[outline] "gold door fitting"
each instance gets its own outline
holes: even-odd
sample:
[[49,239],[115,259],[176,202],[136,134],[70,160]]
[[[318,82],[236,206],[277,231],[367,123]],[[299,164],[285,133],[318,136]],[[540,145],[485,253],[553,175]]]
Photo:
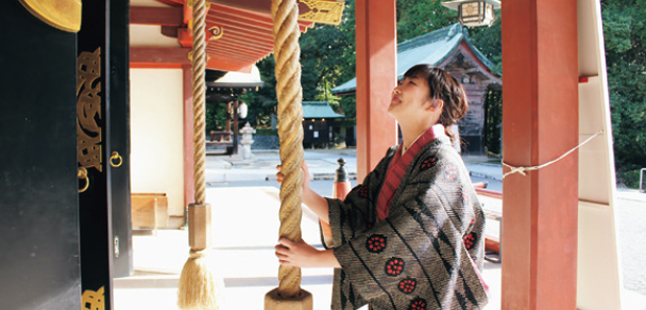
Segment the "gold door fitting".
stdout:
[[[123,160],[122,158],[117,151],[113,151],[110,158],[110,164],[111,166],[116,168],[121,166],[123,162]],[[117,164],[113,161],[118,160]]]

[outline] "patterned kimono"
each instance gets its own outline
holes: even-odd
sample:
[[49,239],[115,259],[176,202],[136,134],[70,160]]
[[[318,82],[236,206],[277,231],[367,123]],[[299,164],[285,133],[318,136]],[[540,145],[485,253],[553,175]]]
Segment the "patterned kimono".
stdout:
[[[484,262],[484,215],[466,169],[461,158],[444,134],[434,136],[431,128],[414,143],[419,145],[416,153],[413,147],[402,156],[394,156],[402,150],[396,146],[392,147],[378,165],[365,179],[363,183],[355,187],[344,200],[328,199],[330,222],[333,241],[326,245],[332,247],[342,269],[335,269],[332,304],[332,309],[355,309],[369,303],[374,310],[389,309],[481,309],[487,302],[487,293],[479,272]],[[389,168],[391,161],[403,159],[407,153],[410,157],[408,166],[400,169],[399,175],[393,173],[395,166]],[[383,199],[379,205],[380,195],[386,196],[387,217],[383,218]],[[389,192],[385,185],[400,184]],[[378,215],[378,203],[382,216]]]

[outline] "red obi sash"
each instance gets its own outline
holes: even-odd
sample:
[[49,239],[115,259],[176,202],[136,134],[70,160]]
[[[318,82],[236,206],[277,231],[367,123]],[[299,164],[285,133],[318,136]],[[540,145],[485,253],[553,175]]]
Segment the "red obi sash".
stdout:
[[377,219],[380,221],[387,218],[394,194],[401,182],[401,180],[409,165],[422,148],[435,139],[445,135],[444,128],[442,124],[436,124],[429,129],[420,136],[417,139],[402,156],[402,152],[403,144],[400,145],[389,165],[386,175],[386,178],[377,202]]

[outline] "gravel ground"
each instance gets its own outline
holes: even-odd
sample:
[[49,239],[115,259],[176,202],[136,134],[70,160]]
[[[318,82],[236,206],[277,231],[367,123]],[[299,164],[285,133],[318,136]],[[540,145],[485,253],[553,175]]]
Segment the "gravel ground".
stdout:
[[618,199],[618,220],[619,237],[623,280],[626,289],[637,292],[642,295],[646,295],[646,270],[644,267],[644,260],[646,257],[646,204],[642,201],[627,199]]

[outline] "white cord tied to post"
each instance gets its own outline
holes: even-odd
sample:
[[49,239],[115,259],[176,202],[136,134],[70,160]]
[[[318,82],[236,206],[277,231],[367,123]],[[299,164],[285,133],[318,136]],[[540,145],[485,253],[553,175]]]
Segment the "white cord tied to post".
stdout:
[[511,174],[518,173],[525,176],[527,171],[531,171],[540,169],[548,166],[559,161],[567,156],[579,148],[586,144],[599,135],[603,133],[602,129],[575,147],[571,149],[556,159],[541,165],[525,167],[523,166],[518,167],[507,164],[503,160],[502,164],[506,167],[512,169],[503,175],[503,180],[507,176]]

